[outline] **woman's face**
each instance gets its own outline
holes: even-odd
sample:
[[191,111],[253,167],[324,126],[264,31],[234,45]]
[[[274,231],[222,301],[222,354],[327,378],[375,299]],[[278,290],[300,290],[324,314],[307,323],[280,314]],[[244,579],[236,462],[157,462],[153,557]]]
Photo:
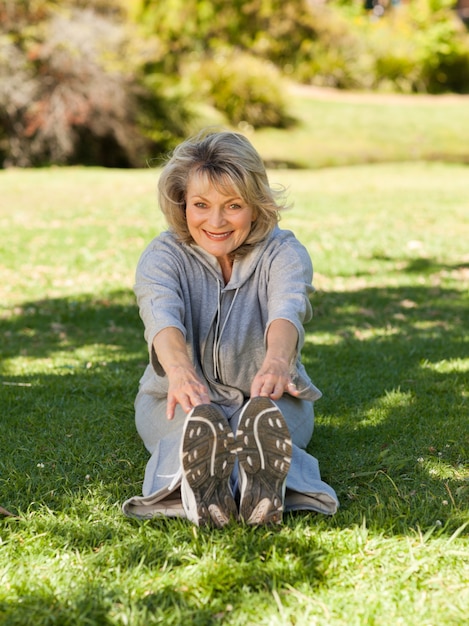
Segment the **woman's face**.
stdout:
[[217,258],[222,266],[229,262],[231,265],[230,256],[237,248],[243,244],[250,232],[252,223],[255,219],[253,210],[237,193],[233,188],[215,188],[206,175],[192,174],[188,182],[186,196],[186,218],[189,231],[196,244]]

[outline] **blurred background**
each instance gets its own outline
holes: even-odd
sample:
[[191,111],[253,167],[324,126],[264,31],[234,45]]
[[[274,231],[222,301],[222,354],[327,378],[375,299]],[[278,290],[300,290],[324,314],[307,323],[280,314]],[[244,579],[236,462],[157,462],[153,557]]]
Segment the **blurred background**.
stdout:
[[297,111],[291,106],[292,89],[334,89],[342,91],[417,94],[469,94],[469,0],[224,0],[0,0],[0,167],[35,167],[55,164],[72,165],[77,164],[127,168],[144,167],[149,160],[170,149],[189,134],[206,125],[222,125],[248,132],[264,128],[293,129],[298,123]]

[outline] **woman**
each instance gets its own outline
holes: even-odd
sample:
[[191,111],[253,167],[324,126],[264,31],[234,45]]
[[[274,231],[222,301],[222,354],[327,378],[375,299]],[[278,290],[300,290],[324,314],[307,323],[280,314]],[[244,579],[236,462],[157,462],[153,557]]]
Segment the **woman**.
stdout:
[[122,505],[126,515],[147,518],[157,515],[184,516],[198,525],[208,524],[220,527],[237,518],[249,524],[279,523],[285,510],[311,510],[333,515],[338,505],[334,490],[320,479],[317,460],[305,451],[313,432],[313,403],[322,395],[309,378],[299,358],[304,339],[303,324],[311,318],[312,266],[308,253],[291,232],[278,228],[278,213],[283,207],[279,194],[271,189],[262,160],[245,136],[233,132],[208,132],[187,140],[176,148],[158,180],[159,202],[170,229],[154,239],[142,255],[137,268],[135,289],[149,350],[149,363],[141,380],[135,404],[137,429],[151,456],[145,471],[142,497],[133,497]]

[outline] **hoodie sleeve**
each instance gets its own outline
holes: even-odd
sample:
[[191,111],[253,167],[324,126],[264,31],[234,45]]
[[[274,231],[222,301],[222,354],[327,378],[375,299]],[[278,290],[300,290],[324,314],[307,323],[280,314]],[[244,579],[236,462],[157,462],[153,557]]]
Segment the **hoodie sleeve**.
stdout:
[[305,333],[303,325],[312,318],[312,309],[309,297],[314,290],[312,286],[313,270],[312,263],[308,251],[290,232],[284,230],[284,238],[278,247],[272,251],[267,284],[268,316],[266,331],[274,319],[285,319],[289,321],[296,327],[298,334],[297,354],[299,354],[304,344]]
[[272,256],[269,273],[268,288],[268,308],[269,314],[266,332],[271,322],[276,319],[285,319],[294,324],[298,332],[297,354],[295,366],[292,372],[292,379],[300,393],[297,397],[314,402],[322,396],[321,392],[312,382],[301,361],[301,350],[304,344],[305,337],[304,324],[312,318],[312,307],[309,299],[314,289],[312,285],[313,269],[310,255],[304,246],[289,231],[284,231],[284,239]]
[[158,375],[163,376],[164,372],[153,349],[152,343],[155,335],[163,329],[169,327],[177,327],[186,338],[186,329],[184,324],[185,310],[180,279],[182,268],[179,260],[160,238],[156,238],[149,245],[143,253],[137,266],[134,290],[139,308],[140,316],[144,324],[144,333],[153,367]]

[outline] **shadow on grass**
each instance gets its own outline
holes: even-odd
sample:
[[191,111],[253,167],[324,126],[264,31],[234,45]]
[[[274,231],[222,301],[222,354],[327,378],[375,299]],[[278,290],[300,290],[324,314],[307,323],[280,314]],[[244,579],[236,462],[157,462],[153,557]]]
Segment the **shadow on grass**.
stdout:
[[[347,524],[361,514],[368,522],[389,532],[406,532],[411,528],[441,525],[450,531],[469,520],[467,509],[469,493],[469,416],[467,403],[469,382],[469,344],[466,330],[469,320],[467,294],[457,289],[423,284],[416,286],[360,289],[354,292],[318,293],[315,298],[316,319],[309,325],[312,341],[305,349],[305,360],[312,377],[325,394],[316,406],[317,424],[310,450],[320,459],[324,478],[337,489],[342,505],[336,521]],[[422,264],[414,263],[408,265],[408,272],[421,271]],[[458,272],[466,266],[438,268],[446,272]]]
[[[442,272],[448,274],[454,273],[464,275],[467,277],[469,269],[469,263],[448,264],[442,263],[430,257],[416,257],[400,262],[401,269],[399,271],[410,274],[416,274],[426,276]],[[375,260],[387,261],[395,265],[396,261],[395,258],[381,255],[374,254],[372,258]]]
[[[132,294],[128,292],[119,292],[103,298],[82,297],[27,302],[0,321],[1,337],[0,389],[2,412],[2,430],[0,434],[0,499],[25,512],[32,504],[42,504],[56,511],[61,506],[62,498],[70,504],[69,493],[76,493],[78,499],[97,482],[107,485],[108,499],[128,497],[127,486],[139,493],[146,454],[135,430],[133,415],[133,401],[146,359],[146,349],[142,337],[142,329]],[[130,477],[131,468],[136,468],[134,474],[140,476],[133,483]]]
[[[317,293],[314,298],[315,320],[306,328],[311,338],[304,349],[304,361],[315,383],[324,391],[324,398],[316,404],[317,425],[310,449],[319,459],[324,479],[337,489],[343,507],[331,523],[347,526],[363,519],[390,532],[406,532],[417,525],[430,526],[438,519],[451,530],[463,519],[468,497],[469,422],[467,404],[469,346],[467,340],[468,317],[467,296],[456,289],[425,285],[370,288],[349,292]],[[1,386],[2,408],[0,503],[11,510],[27,510],[31,503],[40,503],[54,510],[69,506],[74,493],[79,497],[98,484],[110,504],[140,492],[146,455],[133,424],[133,399],[147,358],[141,325],[131,292],[116,292],[100,298],[83,297],[28,302],[0,321],[2,338]],[[407,271],[418,271],[411,263]]]

